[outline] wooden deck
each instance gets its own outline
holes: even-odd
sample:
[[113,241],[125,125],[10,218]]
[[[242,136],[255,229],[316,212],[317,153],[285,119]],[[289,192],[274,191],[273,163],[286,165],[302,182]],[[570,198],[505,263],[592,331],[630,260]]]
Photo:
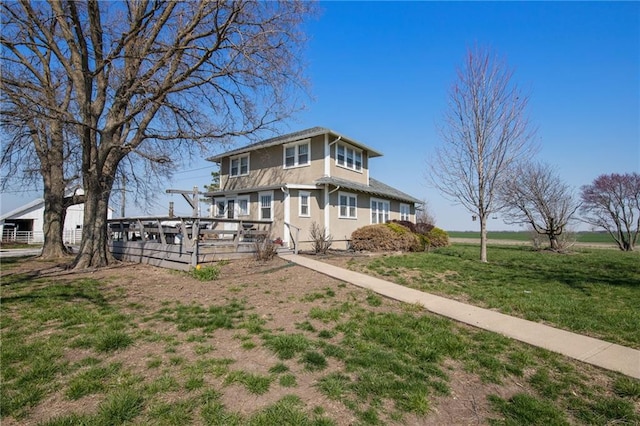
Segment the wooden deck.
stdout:
[[255,256],[256,243],[270,237],[271,221],[244,221],[228,219],[198,218],[142,217],[144,218],[123,218],[109,220],[110,240],[109,244],[110,250],[116,259],[180,270],[188,270],[200,264]]

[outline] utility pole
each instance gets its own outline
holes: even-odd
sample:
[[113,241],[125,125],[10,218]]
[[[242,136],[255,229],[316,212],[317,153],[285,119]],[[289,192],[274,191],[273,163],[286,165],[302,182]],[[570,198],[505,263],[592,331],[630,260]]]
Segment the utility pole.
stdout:
[[124,218],[125,216],[126,193],[126,177],[123,173],[122,175],[122,179],[121,198],[121,217]]

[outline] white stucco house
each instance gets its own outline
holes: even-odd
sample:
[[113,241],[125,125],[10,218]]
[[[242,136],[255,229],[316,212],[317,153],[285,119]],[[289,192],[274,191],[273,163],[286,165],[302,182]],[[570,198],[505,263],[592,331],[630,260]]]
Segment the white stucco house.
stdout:
[[[2,241],[13,241],[32,244],[43,243],[44,239],[43,224],[44,226],[44,198],[38,198],[0,216],[0,235],[2,235]],[[63,239],[66,244],[74,244],[79,243],[82,235],[83,220],[84,214],[84,204],[79,204],[68,207],[63,230]],[[112,218],[113,210],[109,207],[108,214],[108,219]],[[82,190],[76,190],[80,194]]]

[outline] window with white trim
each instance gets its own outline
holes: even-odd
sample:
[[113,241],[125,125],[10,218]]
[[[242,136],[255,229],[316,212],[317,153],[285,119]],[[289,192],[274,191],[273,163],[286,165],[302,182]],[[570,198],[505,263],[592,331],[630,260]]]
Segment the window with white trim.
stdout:
[[249,197],[243,197],[237,199],[237,215],[240,216],[249,216]]
[[382,224],[386,223],[389,219],[390,203],[387,201],[375,199],[371,199],[371,224]]
[[307,139],[307,141],[300,143],[285,145],[284,148],[284,159],[283,163],[285,168],[289,168],[305,166],[310,164],[310,143]]
[[354,194],[339,192],[339,218],[357,219],[357,196]]
[[218,198],[216,199],[215,200],[215,204],[214,213],[215,217],[224,217],[226,213],[225,214],[226,204],[226,200],[223,198]]
[[310,192],[304,191],[300,191],[299,194],[299,216],[302,217],[310,217]]
[[363,159],[363,154],[361,150],[342,144],[338,143],[336,146],[336,163],[338,166],[347,168],[353,170],[358,171],[362,171]]
[[401,203],[400,206],[400,220],[406,221],[410,221],[410,205]]
[[248,175],[249,171],[249,153],[241,156],[233,157],[230,160],[230,164],[229,175],[232,177],[239,176]]
[[260,192],[259,195],[259,201],[260,211],[259,218],[262,220],[273,220],[273,192]]

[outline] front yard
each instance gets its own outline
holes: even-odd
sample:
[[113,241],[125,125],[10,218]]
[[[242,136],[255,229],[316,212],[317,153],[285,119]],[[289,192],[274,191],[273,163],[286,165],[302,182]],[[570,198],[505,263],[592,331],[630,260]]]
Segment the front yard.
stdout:
[[[640,422],[640,382],[426,313],[418,307],[395,302],[277,259],[267,263],[240,260],[222,266],[218,281],[199,282],[187,274],[140,265],[126,265],[98,271],[71,274],[48,262],[2,260],[1,324],[2,386],[1,402],[2,424],[87,425],[139,424],[302,425],[401,424],[599,424]],[[358,265],[359,258],[352,261],[353,268],[360,267],[401,280],[406,266]],[[412,270],[407,276],[421,276],[422,272]],[[391,257],[371,262],[393,261]]]

